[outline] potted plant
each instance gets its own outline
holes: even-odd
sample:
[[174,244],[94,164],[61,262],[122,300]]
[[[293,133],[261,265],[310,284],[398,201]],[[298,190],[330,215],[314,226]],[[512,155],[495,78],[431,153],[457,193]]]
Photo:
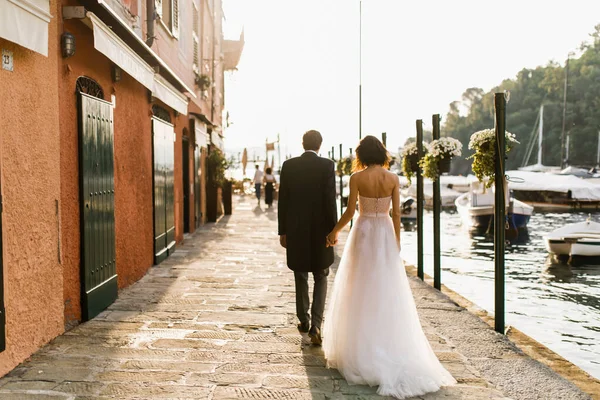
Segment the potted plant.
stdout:
[[440,174],[449,172],[451,160],[454,157],[461,156],[462,152],[462,143],[456,139],[448,137],[444,137],[432,141],[428,146],[428,152],[419,162],[419,164],[423,170],[423,176],[435,181]]
[[352,173],[353,164],[353,160],[352,156],[348,156],[339,160],[337,164],[337,172],[339,176],[347,175],[351,175]]
[[[348,176],[352,174],[353,170],[353,156],[347,156],[340,159],[337,163],[337,174],[341,177],[345,175]],[[340,195],[342,206],[347,207],[348,197],[343,195],[343,189]]]
[[218,215],[219,191],[222,192],[225,211],[231,213],[231,183],[225,178],[225,171],[229,168],[230,164],[221,150],[213,147],[207,157],[207,217],[208,222],[216,222]]
[[[417,171],[419,167],[418,150],[416,142],[412,142],[403,147],[401,154],[402,158],[402,170],[404,174],[407,178],[410,184],[412,178]],[[427,148],[423,145],[423,154],[425,155],[427,152]]]
[[[484,187],[489,188],[494,184],[495,178],[495,158],[496,136],[494,129],[486,129],[476,132],[471,135],[468,148],[476,152],[467,159],[473,159],[472,166],[473,172],[480,182],[487,180]],[[505,131],[505,152],[508,153],[518,142],[514,134]]]
[[195,76],[195,80],[196,86],[197,84],[202,91],[203,91],[207,90],[210,86],[211,84],[211,80],[209,76],[208,75],[196,73]]

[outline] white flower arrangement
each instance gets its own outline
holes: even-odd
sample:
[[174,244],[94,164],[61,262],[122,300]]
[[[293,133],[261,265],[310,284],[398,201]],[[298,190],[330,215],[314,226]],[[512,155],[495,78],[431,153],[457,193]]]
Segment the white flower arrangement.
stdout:
[[[469,143],[468,148],[472,150],[478,150],[495,141],[495,129],[485,129],[480,131],[476,132],[471,135]],[[515,135],[507,131],[506,130],[505,137],[507,150],[510,150],[514,145],[519,143],[516,139]]]
[[[418,150],[416,142],[412,142],[403,147],[401,151],[402,163],[402,169],[410,184],[413,175],[417,172],[418,164]],[[427,146],[424,142],[423,147],[423,155],[428,153]]]
[[461,156],[462,154],[462,143],[458,140],[454,138],[448,137],[443,137],[433,141],[429,144],[428,148],[429,152],[433,157],[440,158],[444,158],[449,157],[449,158]]
[[459,140],[449,137],[444,137],[432,141],[428,146],[428,153],[418,162],[423,171],[423,176],[435,181],[440,176],[440,168],[439,164],[444,161],[441,172],[448,172],[450,165],[450,161],[453,157],[462,156],[462,144]]
[[417,147],[416,142],[411,142],[402,148],[401,153],[401,157],[405,157],[413,155],[417,155],[418,151]]

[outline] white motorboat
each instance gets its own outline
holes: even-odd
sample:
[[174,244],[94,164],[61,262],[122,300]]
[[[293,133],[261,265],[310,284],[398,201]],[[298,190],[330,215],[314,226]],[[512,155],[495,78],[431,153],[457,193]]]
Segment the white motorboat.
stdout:
[[[443,184],[440,184],[440,199],[442,208],[453,208],[456,198],[462,193]],[[433,182],[428,179],[424,179],[424,188],[423,188],[425,204],[425,209],[432,209],[433,205]],[[416,199],[417,195],[417,191],[416,178],[415,181],[408,189],[403,190],[402,193],[405,197],[412,197]]]
[[[495,197],[493,190],[489,190],[483,191],[478,182],[473,182],[471,186],[472,190],[459,196],[455,202],[456,207],[464,225],[468,227],[477,228],[490,228],[493,226]],[[509,223],[518,228],[525,228],[534,210],[533,206],[527,204],[518,200],[511,198],[507,203],[506,212]]]
[[401,211],[401,222],[404,226],[406,230],[417,224],[417,202],[415,198],[411,197],[405,198],[401,197],[400,201]]
[[576,256],[593,257],[600,257],[600,223],[595,222],[588,218],[588,220],[583,222],[568,224],[553,231],[544,237],[547,251],[557,256],[570,257]]

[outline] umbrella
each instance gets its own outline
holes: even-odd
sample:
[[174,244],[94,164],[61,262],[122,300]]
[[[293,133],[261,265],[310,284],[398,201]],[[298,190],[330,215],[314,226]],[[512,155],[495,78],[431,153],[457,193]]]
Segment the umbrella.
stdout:
[[241,163],[242,161],[243,173],[244,177],[246,174],[246,168],[248,160],[247,148],[244,148]]

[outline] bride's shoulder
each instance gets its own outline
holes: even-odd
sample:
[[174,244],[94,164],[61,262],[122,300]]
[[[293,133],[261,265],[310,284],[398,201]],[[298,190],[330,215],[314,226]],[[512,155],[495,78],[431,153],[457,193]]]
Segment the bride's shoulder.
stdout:
[[389,179],[394,181],[395,182],[399,182],[399,176],[395,173],[389,170],[386,170],[385,173],[387,174],[388,178]]
[[360,179],[363,173],[363,170],[353,172],[350,176],[350,180],[355,180]]

